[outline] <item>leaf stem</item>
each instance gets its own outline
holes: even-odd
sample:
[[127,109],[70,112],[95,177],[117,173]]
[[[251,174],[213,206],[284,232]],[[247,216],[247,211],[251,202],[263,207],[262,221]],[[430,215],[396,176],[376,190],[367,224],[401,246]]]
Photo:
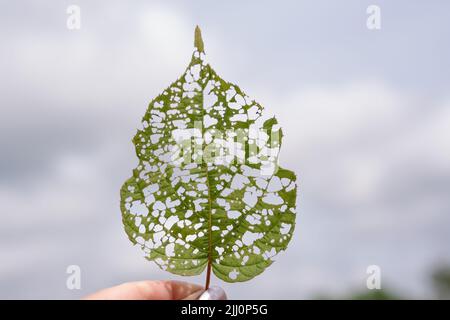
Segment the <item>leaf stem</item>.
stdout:
[[205,290],[208,290],[210,282],[211,273],[212,259],[212,209],[211,192],[209,178],[209,174],[208,165],[207,163],[203,165],[205,165],[206,173],[206,179],[208,190],[209,213],[208,226],[208,257],[207,272],[206,277]]
[[211,269],[211,260],[208,258],[207,272],[206,277],[205,290],[208,290],[209,288],[210,283]]

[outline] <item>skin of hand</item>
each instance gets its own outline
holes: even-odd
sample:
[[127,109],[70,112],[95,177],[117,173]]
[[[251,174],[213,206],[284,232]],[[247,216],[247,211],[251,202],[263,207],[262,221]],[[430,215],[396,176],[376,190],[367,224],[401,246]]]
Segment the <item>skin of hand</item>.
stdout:
[[84,298],[86,300],[197,300],[205,291],[202,286],[180,281],[139,281],[137,282],[131,282],[101,290]]

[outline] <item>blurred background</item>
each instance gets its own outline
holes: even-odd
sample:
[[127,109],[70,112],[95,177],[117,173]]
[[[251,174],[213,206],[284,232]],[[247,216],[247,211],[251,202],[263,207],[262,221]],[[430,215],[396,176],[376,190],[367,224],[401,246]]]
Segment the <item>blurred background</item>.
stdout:
[[[102,288],[128,281],[148,279],[178,279],[203,284],[204,276],[185,278],[170,275],[144,259],[139,248],[132,246],[122,228],[118,191],[137,163],[132,139],[149,102],[185,70],[193,49],[194,25],[201,26],[208,60],[222,78],[235,83],[277,117],[285,133],[280,163],[299,175],[297,228],[288,250],[275,258],[276,262],[261,275],[246,283],[226,284],[214,277],[211,284],[223,286],[232,299],[382,298],[448,298],[450,293],[450,49],[449,1],[330,1],[147,1],[4,1],[0,5],[0,298],[47,298],[75,299]],[[69,290],[66,285],[68,265],[81,267],[81,290]],[[380,267],[382,290],[367,290],[366,281],[370,264]],[[381,9],[381,30],[367,28],[368,6],[375,4]],[[81,10],[81,29],[67,29],[68,5],[77,5]]]

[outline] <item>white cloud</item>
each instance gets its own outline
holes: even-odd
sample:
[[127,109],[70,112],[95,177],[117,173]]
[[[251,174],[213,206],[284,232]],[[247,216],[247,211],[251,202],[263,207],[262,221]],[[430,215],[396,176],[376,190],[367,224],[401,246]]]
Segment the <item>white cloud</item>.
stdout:
[[[84,20],[81,33],[71,33],[63,28],[22,28],[8,36],[4,27],[1,31],[9,45],[1,54],[2,84],[0,128],[2,148],[1,173],[10,177],[0,182],[0,199],[2,213],[0,217],[1,261],[9,261],[0,272],[0,283],[10,282],[10,287],[0,287],[0,297],[26,296],[28,292],[39,292],[39,297],[70,297],[64,287],[64,266],[79,262],[89,278],[84,285],[85,293],[119,281],[147,278],[174,278],[140,257],[138,248],[132,248],[121,226],[118,190],[137,162],[131,139],[149,101],[182,73],[190,57],[193,39],[193,13],[161,4],[143,5],[130,9],[129,3],[109,6],[87,7],[88,16],[105,18]],[[253,39],[238,41],[242,46],[228,50],[233,44],[218,45],[213,36],[207,44],[214,53],[214,67],[227,73],[247,73],[245,63],[230,60],[238,53],[254,59],[265,66],[264,58],[272,56],[279,64],[248,76],[255,89],[262,85],[261,74],[274,86],[257,91],[253,97],[277,116],[285,134],[280,164],[298,173],[300,186],[298,223],[292,244],[274,265],[250,283],[235,285],[224,284],[232,298],[304,298],[322,290],[345,290],[352,284],[359,286],[367,264],[379,263],[396,285],[416,289],[425,285],[410,282],[422,278],[425,267],[434,258],[448,251],[448,198],[450,154],[449,136],[450,100],[428,106],[420,102],[422,91],[412,94],[400,90],[399,86],[340,75],[341,84],[297,85],[289,79],[270,78],[272,72],[299,74],[289,59],[299,53],[294,45],[291,54],[279,60],[279,46],[268,47],[267,52],[253,52]],[[32,285],[22,275],[30,273],[35,279]],[[309,51],[302,57],[316,57],[317,52]],[[255,32],[263,24],[252,23]],[[218,36],[221,29],[212,21]],[[187,280],[201,283],[202,277]],[[346,59],[352,59],[345,46]],[[286,34],[292,44],[296,38]],[[240,84],[240,79],[227,79]]]

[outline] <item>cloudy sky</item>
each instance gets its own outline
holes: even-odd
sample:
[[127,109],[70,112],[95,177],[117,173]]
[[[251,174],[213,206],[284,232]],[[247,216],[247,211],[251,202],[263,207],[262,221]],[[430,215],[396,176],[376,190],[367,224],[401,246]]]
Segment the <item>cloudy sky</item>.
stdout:
[[[223,78],[239,85],[249,95],[277,116],[285,134],[280,163],[298,174],[300,186],[296,232],[287,251],[277,256],[276,262],[261,275],[248,283],[226,284],[215,278],[211,281],[224,287],[231,298],[310,298],[320,293],[339,294],[366,288],[366,268],[370,265],[381,266],[382,286],[416,297],[431,297],[427,276],[435,265],[450,261],[450,57],[450,26],[448,1],[284,1],[227,1],[222,3],[207,1],[62,1],[4,1],[0,5],[0,298],[79,298],[93,291],[126,281],[149,279],[182,279],[164,272],[141,256],[140,249],[132,246],[122,228],[119,204],[119,189],[137,163],[131,140],[150,100],[181,75],[190,59],[195,25],[202,27],[208,61]],[[67,290],[68,265],[79,265],[82,273],[82,290]],[[72,4],[81,7],[81,30],[68,30],[66,8]],[[381,30],[368,30],[366,8],[372,4],[381,7]],[[204,275],[186,280],[202,284]]]

